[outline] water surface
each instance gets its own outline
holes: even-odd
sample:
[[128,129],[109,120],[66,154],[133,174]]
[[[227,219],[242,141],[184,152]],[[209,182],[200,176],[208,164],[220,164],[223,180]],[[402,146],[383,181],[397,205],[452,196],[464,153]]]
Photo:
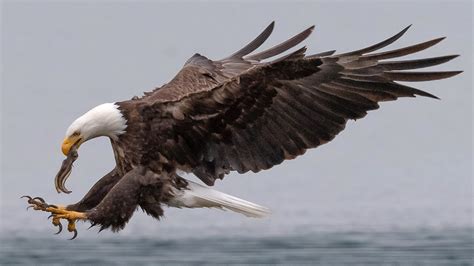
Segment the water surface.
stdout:
[[59,238],[55,239],[47,238],[3,237],[2,242],[0,265],[15,264],[90,264],[97,265],[128,264],[153,265],[157,263],[176,264],[321,264],[329,265],[354,264],[434,265],[473,265],[473,248],[472,229],[447,229],[445,230],[426,230],[395,232],[326,232],[297,235],[258,237],[216,237],[165,239],[142,237],[105,238],[101,239],[81,238],[71,241]]

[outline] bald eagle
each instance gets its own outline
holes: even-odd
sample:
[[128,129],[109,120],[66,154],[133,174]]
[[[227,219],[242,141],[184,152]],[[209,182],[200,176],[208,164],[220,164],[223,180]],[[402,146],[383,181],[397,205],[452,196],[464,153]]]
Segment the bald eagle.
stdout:
[[[115,168],[99,180],[79,202],[65,206],[47,204],[42,198],[25,196],[34,209],[50,212],[55,226],[61,227],[61,219],[68,220],[68,230],[77,235],[75,224],[76,220],[87,220],[103,229],[110,228],[115,231],[123,228],[139,205],[150,216],[160,218],[163,214],[162,205],[181,208],[212,207],[231,210],[252,217],[261,217],[269,213],[268,208],[210,189],[217,179],[222,179],[233,170],[241,173],[262,171],[303,154],[308,149],[317,147],[330,141],[343,130],[347,121],[363,118],[369,110],[379,109],[379,102],[395,100],[400,97],[424,96],[434,98],[434,95],[397,82],[427,81],[448,78],[462,71],[430,72],[406,71],[445,63],[458,55],[453,55],[414,60],[397,61],[392,59],[411,54],[433,46],[444,38],[439,38],[402,48],[381,52],[377,51],[400,38],[410,26],[384,41],[362,49],[334,55],[334,50],[306,56],[305,46],[283,55],[288,50],[298,45],[312,33],[314,26],[271,48],[253,54],[269,37],[274,27],[273,21],[259,36],[238,51],[223,59],[214,61],[200,54],[193,55],[170,82],[142,96],[119,102],[101,104],[75,120],[68,129],[61,147],[66,158],[55,180],[57,192],[70,192],[64,187],[72,165],[77,156],[77,150],[85,141],[102,136],[110,138],[116,162]],[[180,177],[179,172],[194,173],[206,186]]]

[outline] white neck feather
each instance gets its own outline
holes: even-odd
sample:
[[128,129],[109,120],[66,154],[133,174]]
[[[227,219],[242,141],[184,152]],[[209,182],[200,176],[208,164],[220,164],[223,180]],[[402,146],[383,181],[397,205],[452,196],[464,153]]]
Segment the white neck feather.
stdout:
[[117,139],[119,135],[124,133],[127,126],[127,121],[119,109],[117,104],[113,103],[105,103],[95,107],[77,119],[71,124],[66,133],[66,137],[70,136],[76,132],[79,132],[84,139],[84,141],[101,136],[107,136],[113,139]]

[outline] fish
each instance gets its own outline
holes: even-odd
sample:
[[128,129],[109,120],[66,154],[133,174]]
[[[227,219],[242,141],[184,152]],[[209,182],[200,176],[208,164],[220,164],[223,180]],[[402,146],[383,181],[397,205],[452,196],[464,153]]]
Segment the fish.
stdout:
[[65,187],[66,180],[67,180],[72,171],[73,164],[77,159],[78,158],[78,154],[77,150],[78,146],[76,142],[71,148],[67,156],[63,161],[61,166],[55,178],[55,187],[58,193],[64,192],[64,193],[68,194],[72,192]]

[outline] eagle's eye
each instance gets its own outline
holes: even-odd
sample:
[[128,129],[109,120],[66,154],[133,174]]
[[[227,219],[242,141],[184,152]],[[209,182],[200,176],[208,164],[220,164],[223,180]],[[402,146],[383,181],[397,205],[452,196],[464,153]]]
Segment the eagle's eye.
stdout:
[[75,137],[76,137],[80,135],[81,134],[77,131],[75,132],[70,136]]

